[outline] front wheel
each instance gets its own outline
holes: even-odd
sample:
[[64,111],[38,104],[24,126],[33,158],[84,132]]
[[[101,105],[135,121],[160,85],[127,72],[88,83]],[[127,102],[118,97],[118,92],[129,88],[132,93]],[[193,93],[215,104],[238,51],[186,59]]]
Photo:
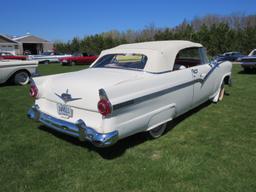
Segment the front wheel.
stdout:
[[19,71],[21,72],[17,72],[14,76],[14,83],[17,85],[26,85],[29,81],[30,78],[28,72],[24,71]]
[[150,134],[151,138],[155,138],[153,139],[158,138],[161,136],[162,136],[166,129],[167,124],[165,123],[163,124],[158,126],[150,130],[149,131],[149,136]]

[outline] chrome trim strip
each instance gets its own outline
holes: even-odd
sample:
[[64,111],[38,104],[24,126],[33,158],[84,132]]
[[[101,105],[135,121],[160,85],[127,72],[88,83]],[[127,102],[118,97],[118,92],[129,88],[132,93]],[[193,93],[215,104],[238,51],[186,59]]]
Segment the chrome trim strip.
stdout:
[[203,80],[201,79],[194,79],[194,80],[183,83],[169,88],[152,93],[139,97],[135,99],[130,100],[117,104],[113,105],[113,109],[114,111],[119,109],[133,104],[137,104],[144,101],[149,100],[154,98],[168,93],[185,87],[195,83],[196,82],[200,82]]
[[172,72],[174,70],[166,70],[168,71],[159,72],[155,72],[143,71],[150,74],[162,74]]
[[206,81],[212,72],[218,67],[219,67],[219,65],[223,62],[214,62],[213,64],[209,64],[212,68],[210,70],[206,75],[203,80],[204,81]]
[[25,66],[28,67],[37,66],[37,64],[11,64],[7,65],[2,65],[4,66],[0,65],[0,68],[13,67]]
[[[56,100],[54,100],[47,98],[43,96],[39,98],[42,99],[43,99],[47,101],[51,102],[55,104],[58,103]],[[72,103],[68,104],[70,107],[81,110],[84,110],[84,108],[72,105]],[[97,110],[87,109],[85,110],[92,112],[97,112],[95,113],[99,112]]]

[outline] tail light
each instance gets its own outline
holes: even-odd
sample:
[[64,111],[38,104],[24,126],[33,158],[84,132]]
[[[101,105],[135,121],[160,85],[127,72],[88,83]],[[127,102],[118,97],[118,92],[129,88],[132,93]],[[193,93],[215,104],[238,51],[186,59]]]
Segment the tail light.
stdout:
[[112,109],[111,111],[111,104],[108,100],[104,99],[101,99],[98,103],[98,109],[99,113],[100,113],[104,116],[106,116],[111,113]]
[[38,89],[35,84],[31,84],[29,94],[30,92],[30,96],[36,98],[38,95]]
[[107,116],[107,115],[111,114],[112,110],[112,106],[109,100],[108,99],[106,94],[104,90],[102,88],[99,92],[100,97],[100,101],[98,103],[98,109],[99,113],[103,115],[103,116]]

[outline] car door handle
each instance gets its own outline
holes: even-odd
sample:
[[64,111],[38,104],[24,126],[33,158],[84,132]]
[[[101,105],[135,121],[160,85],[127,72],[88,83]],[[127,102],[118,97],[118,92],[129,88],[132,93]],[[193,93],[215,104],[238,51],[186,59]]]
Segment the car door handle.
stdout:
[[199,75],[201,76],[199,77],[204,78],[206,75],[206,73],[203,73]]
[[191,69],[192,73],[197,74],[198,73],[198,69]]

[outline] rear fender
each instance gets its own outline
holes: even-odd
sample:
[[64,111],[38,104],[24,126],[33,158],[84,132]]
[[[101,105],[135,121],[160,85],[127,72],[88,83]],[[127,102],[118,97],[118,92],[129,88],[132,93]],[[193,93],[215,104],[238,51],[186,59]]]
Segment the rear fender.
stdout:
[[156,113],[151,117],[148,123],[148,127],[146,131],[148,131],[160,125],[172,120],[175,116],[176,112],[175,104],[170,104],[170,105],[162,107],[163,108],[158,109]]

